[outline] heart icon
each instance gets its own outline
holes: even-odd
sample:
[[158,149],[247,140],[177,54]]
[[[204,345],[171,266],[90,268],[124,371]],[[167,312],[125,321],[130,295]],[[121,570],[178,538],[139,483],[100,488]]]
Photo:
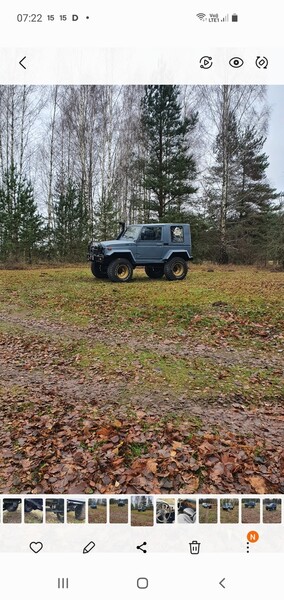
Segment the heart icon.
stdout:
[[43,546],[42,542],[31,542],[29,546],[31,550],[35,553],[39,553],[42,550]]

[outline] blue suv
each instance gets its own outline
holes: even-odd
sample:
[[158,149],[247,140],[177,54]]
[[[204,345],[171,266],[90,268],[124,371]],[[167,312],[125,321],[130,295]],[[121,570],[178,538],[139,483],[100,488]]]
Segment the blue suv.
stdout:
[[107,278],[114,282],[128,282],[132,279],[133,271],[137,266],[144,266],[147,276],[151,279],[161,279],[164,275],[168,281],[181,280],[186,277],[188,269],[188,261],[192,259],[191,252],[191,233],[189,224],[175,223],[164,223],[138,224],[125,227],[125,223],[121,223],[122,228],[116,240],[110,240],[99,242],[91,241],[88,248],[88,259],[91,263],[91,270],[94,276],[100,279]]

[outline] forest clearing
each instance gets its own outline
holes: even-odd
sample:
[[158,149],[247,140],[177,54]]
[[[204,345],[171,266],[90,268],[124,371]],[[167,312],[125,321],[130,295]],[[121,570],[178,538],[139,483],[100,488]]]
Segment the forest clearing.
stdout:
[[44,267],[22,270],[0,270],[0,372],[1,434],[0,483],[2,492],[9,493],[209,493],[284,493],[283,411],[284,387],[283,377],[284,325],[283,305],[284,273],[258,269],[254,267],[194,265],[184,281],[149,280],[142,269],[135,269],[133,283],[119,285],[103,280],[95,280],[86,266]]

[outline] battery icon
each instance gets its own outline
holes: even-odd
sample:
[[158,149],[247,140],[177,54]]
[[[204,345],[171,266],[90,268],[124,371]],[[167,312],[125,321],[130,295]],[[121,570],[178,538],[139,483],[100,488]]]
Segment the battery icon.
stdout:
[[238,22],[238,16],[235,12],[233,15],[232,13],[232,22]]

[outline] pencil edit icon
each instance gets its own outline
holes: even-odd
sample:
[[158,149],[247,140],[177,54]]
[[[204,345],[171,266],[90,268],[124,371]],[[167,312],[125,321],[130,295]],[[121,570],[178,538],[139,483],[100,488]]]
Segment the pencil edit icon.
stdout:
[[83,554],[86,554],[90,552],[94,549],[95,545],[96,544],[92,541],[90,541],[83,549]]

